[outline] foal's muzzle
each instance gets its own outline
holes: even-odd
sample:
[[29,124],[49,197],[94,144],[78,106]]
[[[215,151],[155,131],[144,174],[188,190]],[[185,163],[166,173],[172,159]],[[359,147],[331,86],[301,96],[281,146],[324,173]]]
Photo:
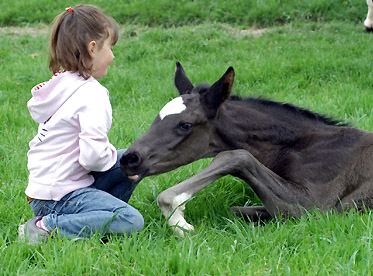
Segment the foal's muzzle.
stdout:
[[142,162],[141,156],[138,153],[134,152],[129,152],[131,153],[126,153],[121,157],[120,162],[120,168],[128,175],[132,175],[140,173],[138,171],[138,170]]

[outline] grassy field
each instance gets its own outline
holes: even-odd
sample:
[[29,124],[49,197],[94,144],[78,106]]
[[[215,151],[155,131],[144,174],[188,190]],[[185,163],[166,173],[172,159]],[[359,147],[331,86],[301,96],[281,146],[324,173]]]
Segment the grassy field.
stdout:
[[[98,235],[88,240],[72,241],[59,238],[51,240],[46,245],[30,246],[18,240],[17,226],[33,216],[24,197],[28,174],[26,156],[29,141],[36,134],[37,124],[31,120],[26,106],[32,86],[51,77],[47,67],[48,35],[44,28],[56,14],[66,6],[65,1],[16,1],[0,11],[0,44],[0,168],[0,275],[372,275],[373,267],[372,239],[373,219],[372,211],[365,214],[348,213],[343,215],[317,214],[306,215],[298,220],[275,221],[257,226],[247,225],[230,213],[229,207],[233,205],[249,205],[258,201],[247,185],[238,179],[228,176],[216,182],[201,192],[187,204],[186,219],[195,226],[196,232],[182,239],[172,233],[156,204],[156,197],[163,190],[191,176],[208,164],[208,160],[199,161],[169,173],[144,179],[136,190],[130,202],[144,215],[146,226],[144,230],[128,238],[112,237],[104,244]],[[368,130],[373,130],[372,65],[372,35],[362,31],[362,21],[366,13],[365,1],[247,1],[249,9],[242,11],[242,1],[230,1],[230,7],[223,6],[226,1],[88,1],[100,6],[120,22],[121,37],[114,49],[116,58],[102,82],[110,91],[113,108],[113,124],[109,137],[117,148],[127,147],[146,130],[164,104],[178,94],[172,82],[176,61],[180,61],[193,82],[215,82],[231,64],[237,73],[233,93],[243,96],[261,96],[298,105],[349,122],[354,126]],[[260,32],[253,32],[252,26],[261,27]]]
[[0,0],[0,26],[13,25],[25,25],[42,22],[47,23],[51,21],[59,11],[63,10],[67,5],[72,6],[83,3],[87,3],[97,5],[116,19],[120,24],[133,24],[170,26],[190,24],[199,24],[203,22],[214,22],[245,25],[270,26],[304,19],[314,21],[325,22],[333,20],[339,20],[360,23],[366,14],[366,4],[364,0],[314,0],[310,1],[296,0],[232,0],[228,1],[222,0],[181,0],[177,1],[163,0],[109,0],[73,1],[25,0],[18,0],[11,3],[5,0]]

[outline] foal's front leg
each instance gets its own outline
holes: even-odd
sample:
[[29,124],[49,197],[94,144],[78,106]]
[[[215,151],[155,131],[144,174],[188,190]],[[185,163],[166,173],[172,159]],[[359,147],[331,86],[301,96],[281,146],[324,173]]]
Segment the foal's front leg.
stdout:
[[214,181],[227,174],[227,172],[222,165],[220,158],[216,157],[205,169],[188,179],[160,193],[157,199],[157,203],[168,222],[169,225],[174,227],[174,231],[181,236],[184,237],[184,231],[194,231],[194,227],[185,221],[184,216],[185,204],[195,194],[207,186]]
[[239,177],[248,183],[261,200],[268,215],[272,217],[282,214],[298,217],[301,214],[302,208],[306,207],[310,198],[305,193],[283,179],[260,163],[252,154],[244,150],[233,150],[219,153],[215,158],[206,168],[192,177],[162,192],[157,199],[158,204],[168,221],[169,225],[176,226],[175,231],[182,236],[185,236],[182,229],[189,230],[194,230],[193,226],[189,224],[185,221],[183,212],[185,208],[184,203],[199,191],[214,181],[225,175],[230,174]]
[[[174,231],[178,234],[183,237],[185,230],[190,231],[194,231],[194,227],[186,221],[184,217],[185,203],[198,192],[216,180],[228,174],[237,175],[243,170],[242,166],[245,166],[246,162],[242,158],[242,154],[237,154],[240,152],[247,156],[256,160],[250,153],[244,150],[227,151],[218,154],[206,168],[190,178],[160,193],[157,199],[157,203],[168,222],[169,225],[174,227]],[[268,212],[266,216],[270,216]]]
[[[157,199],[157,203],[168,222],[169,225],[174,227],[174,231],[181,236],[184,237],[184,231],[194,231],[194,227],[186,221],[184,217],[185,203],[198,192],[216,180],[228,174],[236,175],[237,173],[242,171],[242,165],[245,165],[236,157],[243,157],[237,154],[238,151],[227,151],[218,154],[206,168],[190,178],[160,193]],[[250,157],[255,159],[249,152],[242,150],[239,151],[244,152]]]

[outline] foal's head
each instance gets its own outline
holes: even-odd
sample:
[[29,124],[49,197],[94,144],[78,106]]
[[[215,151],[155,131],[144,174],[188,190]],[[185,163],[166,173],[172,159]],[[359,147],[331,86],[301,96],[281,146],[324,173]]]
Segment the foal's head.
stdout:
[[165,105],[159,113],[147,132],[134,142],[121,159],[121,168],[129,175],[139,174],[142,177],[166,172],[199,159],[208,155],[209,151],[210,138],[213,127],[212,123],[221,104],[229,98],[234,80],[234,71],[231,66],[222,77],[211,86],[204,84],[194,87],[186,75],[180,63],[177,63],[177,68],[175,74],[175,85],[179,92],[180,96],[174,99]]

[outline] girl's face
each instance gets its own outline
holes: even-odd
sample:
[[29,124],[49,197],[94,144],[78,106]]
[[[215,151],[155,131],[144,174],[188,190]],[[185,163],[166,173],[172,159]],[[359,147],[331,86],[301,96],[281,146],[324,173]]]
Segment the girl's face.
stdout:
[[107,74],[107,70],[111,62],[113,61],[114,57],[112,50],[112,47],[110,37],[103,42],[101,49],[96,41],[91,41],[88,46],[88,49],[91,56],[91,66],[92,64],[91,74],[94,78],[98,79],[106,76]]

